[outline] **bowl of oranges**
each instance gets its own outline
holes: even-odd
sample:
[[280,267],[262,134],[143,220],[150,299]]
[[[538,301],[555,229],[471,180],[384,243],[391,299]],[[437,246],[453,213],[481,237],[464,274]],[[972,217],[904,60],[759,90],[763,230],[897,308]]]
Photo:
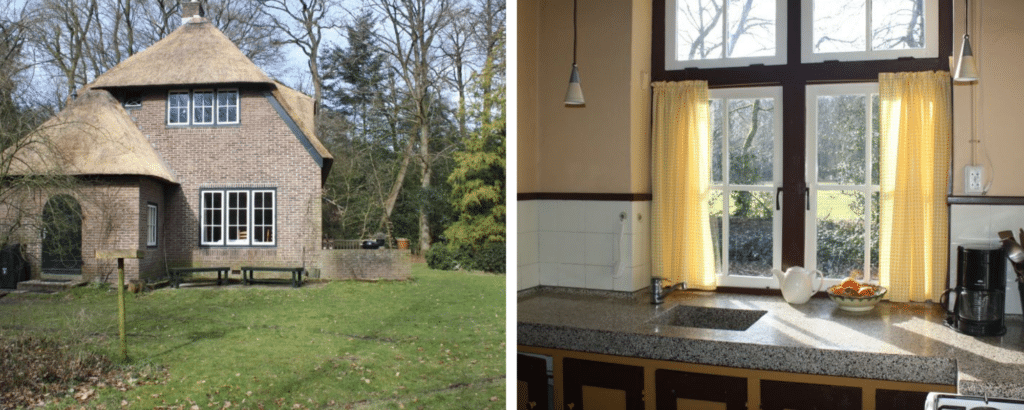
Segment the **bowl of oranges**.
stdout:
[[851,278],[848,278],[841,283],[828,288],[827,293],[831,299],[837,303],[840,309],[848,311],[857,312],[870,311],[880,301],[887,291],[885,287],[868,284],[862,284]]

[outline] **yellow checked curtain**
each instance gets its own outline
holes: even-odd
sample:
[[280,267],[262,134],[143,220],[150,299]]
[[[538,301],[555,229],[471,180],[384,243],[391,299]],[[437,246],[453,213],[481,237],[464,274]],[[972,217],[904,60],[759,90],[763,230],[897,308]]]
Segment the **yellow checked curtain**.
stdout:
[[937,300],[945,287],[944,281],[948,256],[948,225],[946,200],[951,144],[951,121],[950,80],[948,72],[920,72],[916,73],[882,73],[879,78],[880,102],[880,189],[881,193],[880,240],[880,283],[889,289],[888,298],[896,302]]
[[670,283],[686,282],[689,288],[710,290],[716,287],[715,265],[709,218],[710,146],[709,92],[706,81],[688,81],[684,82],[653,82],[652,169],[653,198],[652,205],[652,275],[667,278]]

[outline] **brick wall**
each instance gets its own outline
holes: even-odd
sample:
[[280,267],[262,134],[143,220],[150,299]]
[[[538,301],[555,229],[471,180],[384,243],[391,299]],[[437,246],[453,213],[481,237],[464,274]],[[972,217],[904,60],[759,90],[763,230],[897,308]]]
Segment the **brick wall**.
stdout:
[[[166,126],[166,107],[167,89],[153,90],[144,96],[142,108],[131,110],[132,116],[157,151],[175,173],[181,186],[168,189],[161,215],[165,220],[160,251],[167,253],[167,263],[171,266],[201,266],[228,265],[236,268],[244,264],[285,265],[302,265],[304,248],[308,253],[319,248],[321,236],[320,185],[320,168],[271,105],[262,91],[242,88],[239,92],[239,125],[175,127]],[[276,247],[217,247],[200,245],[199,230],[200,191],[205,188],[272,188],[276,190]]]
[[320,270],[320,277],[328,279],[357,280],[405,280],[410,277],[411,267],[410,250],[384,249],[368,250],[356,249],[319,250]]

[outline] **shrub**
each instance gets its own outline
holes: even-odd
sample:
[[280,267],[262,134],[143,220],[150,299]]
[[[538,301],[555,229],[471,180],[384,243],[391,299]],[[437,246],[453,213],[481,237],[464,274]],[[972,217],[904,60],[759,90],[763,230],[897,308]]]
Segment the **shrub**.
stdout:
[[455,270],[459,265],[458,254],[454,248],[448,244],[440,243],[436,243],[425,253],[425,258],[429,268],[437,270]]
[[471,256],[472,260],[467,260],[467,265],[471,265],[473,269],[481,270],[488,272],[504,274],[506,265],[505,259],[506,255],[505,242],[486,242],[476,254]]

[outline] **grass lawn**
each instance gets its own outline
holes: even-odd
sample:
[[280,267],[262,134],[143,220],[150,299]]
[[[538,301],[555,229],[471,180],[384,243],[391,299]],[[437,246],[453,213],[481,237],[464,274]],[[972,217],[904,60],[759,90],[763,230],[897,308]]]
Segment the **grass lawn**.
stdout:
[[[50,407],[163,408],[205,409],[212,408],[447,408],[500,409],[505,407],[505,276],[429,270],[424,263],[413,265],[412,280],[405,282],[334,282],[294,289],[286,285],[250,288],[241,286],[165,289],[127,297],[127,327],[130,362],[124,370],[153,383],[135,383],[125,390],[114,386],[95,388],[85,403],[69,394]],[[0,339],[45,334],[70,341],[80,348],[97,351],[113,360],[118,357],[116,292],[87,287],[56,295],[11,294],[0,300]]]

